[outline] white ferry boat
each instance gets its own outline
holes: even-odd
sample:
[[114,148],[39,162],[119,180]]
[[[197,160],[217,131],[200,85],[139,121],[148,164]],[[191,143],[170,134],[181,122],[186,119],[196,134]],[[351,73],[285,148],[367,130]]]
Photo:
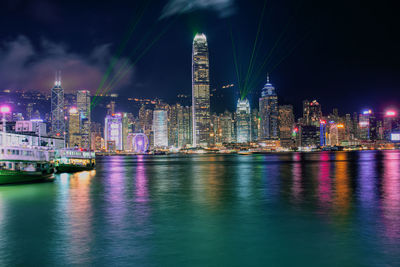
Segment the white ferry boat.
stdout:
[[60,149],[56,151],[55,168],[58,173],[65,172],[75,172],[89,170],[93,170],[96,165],[95,152],[81,150],[79,149],[70,149],[64,148],[66,149]]
[[36,147],[31,147],[27,148],[23,147],[2,146],[0,149],[0,184],[6,184],[47,180],[53,178],[54,168],[54,158],[55,154],[54,150]]

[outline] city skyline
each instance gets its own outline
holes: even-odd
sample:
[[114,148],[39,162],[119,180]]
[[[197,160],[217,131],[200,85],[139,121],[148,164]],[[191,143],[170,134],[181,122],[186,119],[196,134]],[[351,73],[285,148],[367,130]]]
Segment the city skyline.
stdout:
[[[265,53],[256,53],[254,57],[255,64],[250,74],[254,91],[265,83],[265,74],[269,71],[279,89],[278,96],[282,101],[294,104],[297,110],[299,105],[295,104],[299,98],[316,98],[329,109],[336,107],[349,113],[355,105],[357,111],[366,108],[380,109],[392,103],[394,98],[398,97],[397,64],[395,49],[398,39],[392,34],[390,24],[392,19],[390,6],[373,6],[367,1],[361,8],[366,14],[376,9],[378,23],[374,20],[368,20],[364,13],[355,20],[349,15],[358,11],[358,5],[346,4],[346,10],[342,9],[340,1],[326,10],[325,4],[313,5],[306,1],[300,6],[288,1],[280,3],[268,2],[262,22],[261,34],[269,37],[258,41],[257,51],[271,52],[271,66],[260,67]],[[233,55],[232,38],[237,52],[238,61],[246,73],[262,12],[264,1],[256,1],[252,6],[240,1],[230,1],[228,6],[211,5],[204,7],[198,6],[177,17],[167,9],[173,10],[167,1],[156,1],[145,9],[143,18],[135,30],[140,34],[145,28],[141,24],[153,21],[162,36],[157,40],[157,31],[152,31],[142,45],[155,42],[125,75],[124,79],[113,78],[122,66],[117,64],[105,83],[118,85],[112,91],[121,95],[153,98],[160,97],[170,102],[178,93],[189,94],[191,89],[189,64],[190,44],[196,32],[206,32],[211,48],[211,68],[210,85],[211,89],[234,83],[239,91]],[[113,32],[103,31],[101,36],[93,29],[93,25],[86,25],[93,30],[89,32],[99,42],[88,45],[85,41],[76,43],[69,37],[75,35],[68,32],[64,35],[55,34],[56,26],[65,27],[65,22],[59,20],[52,14],[68,12],[74,4],[44,2],[43,19],[35,16],[35,4],[41,1],[34,1],[30,4],[6,2],[4,11],[9,11],[0,19],[7,19],[11,14],[17,18],[20,14],[17,10],[24,10],[32,20],[27,29],[16,24],[4,30],[6,38],[0,44],[0,68],[4,75],[15,66],[25,66],[27,60],[32,58],[33,69],[22,68],[24,75],[0,77],[0,83],[7,89],[36,89],[45,92],[52,81],[54,69],[61,69],[67,79],[62,83],[67,93],[80,89],[89,89],[94,96],[110,64],[110,55],[115,55],[121,43],[129,34],[130,17],[134,22],[135,15],[115,20],[112,25],[119,30]],[[132,13],[139,14],[143,4],[139,2],[131,6]],[[41,36],[33,36],[28,33],[40,26],[43,30]],[[80,62],[73,70],[64,67],[70,62]],[[32,56],[27,58],[23,56],[20,61],[11,56],[16,53]],[[140,47],[128,43],[126,49],[142,51]],[[233,97],[226,101],[233,111],[236,101]],[[129,53],[121,53],[121,65],[129,57]],[[166,68],[171,56],[177,64]],[[335,18],[328,22],[333,15],[342,14],[340,22]],[[293,24],[298,25],[300,37],[295,34]],[[231,11],[221,17],[221,7]],[[290,43],[296,44],[301,41],[292,53]],[[334,38],[339,41],[335,48],[330,40]],[[130,64],[142,54],[131,56]],[[51,63],[43,67],[42,61],[35,63],[39,59]],[[7,69],[1,67],[6,58],[8,63]],[[103,5],[98,5],[100,12],[105,12]],[[273,66],[279,63],[282,58],[282,63],[272,71]],[[356,35],[350,35],[355,29],[359,30]],[[106,62],[98,62],[100,55]],[[160,18],[164,12],[171,15]],[[281,42],[276,43],[280,34],[282,38]],[[157,66],[151,64],[159,58]],[[79,17],[81,10],[74,10]],[[359,31],[361,22],[366,24]],[[157,12],[149,14],[149,8]],[[204,20],[205,15],[209,20],[207,24]],[[225,25],[232,25],[233,30],[231,39],[231,27]],[[318,20],[318,28],[313,22]],[[87,73],[85,77],[81,78],[83,72]],[[212,28],[210,24],[220,25]],[[67,21],[73,25],[77,22]]]

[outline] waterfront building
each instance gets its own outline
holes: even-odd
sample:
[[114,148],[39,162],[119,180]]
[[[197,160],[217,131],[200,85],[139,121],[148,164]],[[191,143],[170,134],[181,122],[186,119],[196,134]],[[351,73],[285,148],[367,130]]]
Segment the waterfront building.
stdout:
[[90,102],[90,91],[86,90],[78,90],[77,93],[76,101],[77,103],[77,107],[80,117],[80,119],[87,118],[90,120],[91,115]]
[[51,132],[53,136],[63,136],[65,131],[64,105],[64,90],[61,85],[61,76],[60,72],[57,72],[56,75],[55,85],[54,86],[51,90]]
[[293,135],[294,123],[294,119],[293,106],[291,105],[283,105],[279,106],[279,136],[281,143],[282,147],[293,147],[294,145]]
[[114,151],[118,150],[121,151],[123,150],[123,139],[122,118],[122,114],[118,113],[117,114],[109,115],[106,116],[105,121],[104,135],[104,139],[106,146],[106,150],[109,151]]
[[300,144],[298,144],[302,147],[316,147],[320,145],[320,126],[308,125],[301,125],[299,128],[300,140]]
[[369,110],[365,110],[360,114],[359,115],[359,137],[361,140],[368,141],[372,141],[377,140],[377,128],[376,119],[374,115],[373,114],[372,110],[368,109]]
[[127,137],[127,140],[129,148],[127,149],[126,150],[126,151],[130,151],[141,154],[145,153],[149,148],[149,141],[146,135],[142,133],[129,133]]
[[236,111],[236,129],[237,143],[246,143],[251,141],[251,121],[250,104],[247,98],[243,99],[238,99]]
[[211,129],[210,138],[210,146],[220,145],[221,144],[219,138],[219,132],[220,126],[219,117],[216,113],[212,113],[210,117],[210,131]]
[[322,148],[322,146],[326,146],[327,144],[327,124],[326,120],[321,120],[320,123],[320,144],[319,144]]
[[259,100],[260,126],[260,140],[275,140],[279,138],[278,119],[279,114],[278,107],[278,98],[275,89],[272,85],[269,80],[269,76],[267,76],[267,82],[264,86],[262,90],[261,97]]
[[80,147],[81,145],[82,137],[81,139],[80,128],[80,116],[79,111],[76,107],[72,107],[69,111],[68,130],[68,141],[69,147]]
[[158,109],[153,111],[153,121],[154,141],[154,147],[168,147],[168,119],[167,110]]
[[76,100],[77,106],[76,106],[79,113],[80,127],[80,132],[82,140],[81,143],[81,147],[85,149],[89,149],[90,147],[90,128],[91,120],[90,99],[90,91],[86,90],[78,90],[77,93]]
[[353,130],[353,138],[356,140],[360,139],[359,138],[359,130],[358,113],[356,112],[354,112],[353,115],[352,123],[353,127],[352,126]]
[[122,141],[123,145],[122,146],[124,151],[126,151],[130,149],[127,138],[130,133],[132,133],[132,121],[131,119],[133,115],[129,113],[123,112],[122,114],[121,112],[122,118]]
[[251,112],[251,141],[255,142],[259,140],[260,127],[261,123],[260,121],[259,110],[255,109],[254,108]]
[[342,122],[337,123],[333,121],[329,122],[329,127],[327,130],[327,145],[334,146],[339,146],[347,140],[348,142],[349,140],[346,135],[346,129],[345,124],[341,123]]
[[197,33],[193,41],[192,62],[192,127],[193,135],[192,139],[194,147],[200,146],[205,147],[209,146],[210,138],[210,91],[209,68],[209,61],[208,46],[206,36],[203,34]]
[[189,106],[184,106],[186,107],[181,106],[178,113],[177,123],[178,125],[178,147],[181,148],[189,145],[192,144],[192,108]]
[[345,117],[345,140],[353,140],[354,138],[354,134],[353,123],[351,118],[351,114],[346,114]]
[[313,125],[319,127],[322,116],[321,105],[315,100],[311,101],[305,100],[303,102],[303,124],[306,125]]
[[142,105],[139,111],[139,118],[140,132],[144,133],[148,138],[150,143],[150,147],[153,147],[154,145],[153,130],[152,131],[153,123],[153,110],[151,109],[146,109],[145,105]]
[[178,129],[178,114],[182,112],[182,107],[178,102],[177,104],[170,106],[170,108],[168,114],[168,142],[170,147],[178,147],[179,132]]
[[102,126],[100,123],[92,122],[91,125],[91,139],[90,137],[91,143],[91,150],[96,151],[101,151],[104,147],[104,140],[102,137]]
[[397,112],[394,110],[387,110],[384,115],[383,126],[383,136],[385,140],[389,140],[390,141],[392,136],[392,132],[400,130],[400,123]]
[[221,138],[221,142],[224,143],[230,143],[234,142],[234,122],[232,117],[232,113],[228,111],[225,111],[224,113],[220,115]]

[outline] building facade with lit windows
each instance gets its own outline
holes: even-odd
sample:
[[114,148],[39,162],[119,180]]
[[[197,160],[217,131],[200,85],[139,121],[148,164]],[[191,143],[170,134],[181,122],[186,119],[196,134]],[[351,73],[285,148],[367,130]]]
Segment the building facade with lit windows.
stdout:
[[293,106],[291,105],[282,105],[280,106],[279,107],[279,136],[281,143],[282,147],[293,147],[294,145],[293,135],[294,125],[295,121],[294,120]]
[[278,98],[275,89],[270,82],[267,76],[267,82],[264,86],[262,90],[261,97],[259,100],[260,129],[260,135],[259,140],[277,140],[279,137],[278,118],[279,114],[278,107]]
[[303,124],[306,125],[313,125],[318,127],[320,126],[320,122],[322,118],[322,114],[321,105],[315,100],[311,101],[305,100],[303,102]]
[[236,133],[237,143],[246,143],[251,141],[251,117],[250,104],[247,98],[243,99],[238,99],[236,110],[235,118],[236,120]]
[[81,147],[87,149],[91,148],[90,147],[90,131],[91,119],[90,98],[90,91],[86,90],[81,90],[77,91],[76,101],[77,105],[76,106],[79,113],[80,127],[80,132],[82,140],[81,141]]
[[122,114],[118,113],[117,114],[107,115],[105,119],[104,135],[104,139],[107,151],[116,151],[114,150],[122,151],[123,149],[123,131]]
[[369,110],[365,110],[360,114],[359,115],[359,136],[360,140],[367,141],[373,141],[377,139],[377,130],[376,119],[371,109],[367,109]]
[[54,86],[51,90],[51,134],[54,136],[64,136],[65,128],[64,105],[64,90],[61,85],[61,76],[60,72],[57,72],[56,75],[55,85]]
[[68,130],[68,143],[69,147],[80,147],[81,145],[81,140],[82,142],[80,131],[80,115],[78,110],[76,107],[72,107],[69,111]]
[[161,110],[154,110],[153,115],[153,122],[154,142],[154,147],[160,147],[164,148],[168,147],[168,114],[167,110],[163,110],[159,109]]
[[209,57],[207,40],[205,35],[198,33],[195,37],[193,42],[192,59],[192,128],[193,134],[192,141],[194,147],[200,146],[205,147],[209,146],[210,140],[210,90],[209,67]]

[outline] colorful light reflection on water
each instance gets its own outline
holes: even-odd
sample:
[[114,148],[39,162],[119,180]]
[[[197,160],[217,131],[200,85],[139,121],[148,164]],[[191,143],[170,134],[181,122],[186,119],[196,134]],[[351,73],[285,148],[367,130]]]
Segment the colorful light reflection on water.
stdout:
[[248,155],[139,156],[127,157],[120,156],[99,158],[97,171],[57,175],[56,182],[0,187],[0,266],[33,264],[32,265],[189,265],[193,266],[250,265],[315,265],[319,266],[362,265],[399,265],[400,239],[400,151],[365,151],[361,152],[336,152]]

